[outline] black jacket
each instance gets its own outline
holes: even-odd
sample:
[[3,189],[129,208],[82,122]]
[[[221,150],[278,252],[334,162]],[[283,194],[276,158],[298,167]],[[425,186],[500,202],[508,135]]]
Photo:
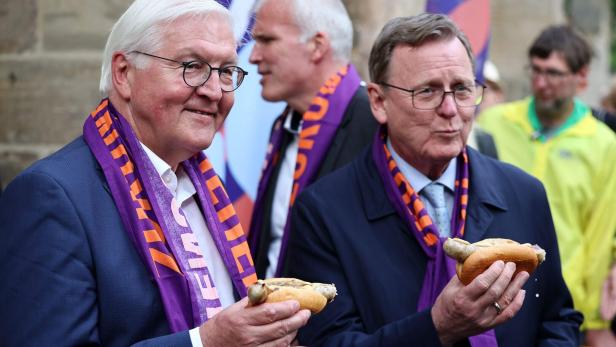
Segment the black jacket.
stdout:
[[[378,125],[371,112],[368,95],[365,87],[361,86],[350,101],[333,141],[318,171],[315,181],[327,174],[347,164],[365,147],[371,142],[376,132]],[[268,252],[271,242],[271,218],[275,187],[279,176],[281,159],[274,169],[270,182],[265,193],[265,202],[261,211],[254,211],[252,215],[263,214],[262,223],[260,227],[260,237],[257,250],[252,253],[258,278],[263,278],[269,265]],[[285,131],[281,153],[284,153],[292,139],[292,135]]]

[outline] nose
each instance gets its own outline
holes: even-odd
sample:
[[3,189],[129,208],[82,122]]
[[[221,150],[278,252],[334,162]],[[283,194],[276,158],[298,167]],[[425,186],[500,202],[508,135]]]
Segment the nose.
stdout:
[[216,71],[212,71],[211,75],[204,84],[196,88],[197,95],[204,96],[214,101],[219,101],[222,97],[223,92],[221,88],[220,79],[219,75]]
[[538,73],[531,77],[531,81],[532,85],[536,88],[545,88],[548,84],[547,79],[545,74],[541,73]]
[[261,55],[260,50],[259,43],[255,43],[249,57],[249,62],[252,64],[258,64],[261,60]]
[[457,113],[457,106],[452,93],[447,93],[446,95],[445,93],[443,100],[439,106],[436,110],[438,114],[444,117],[451,118],[449,117],[454,117]]

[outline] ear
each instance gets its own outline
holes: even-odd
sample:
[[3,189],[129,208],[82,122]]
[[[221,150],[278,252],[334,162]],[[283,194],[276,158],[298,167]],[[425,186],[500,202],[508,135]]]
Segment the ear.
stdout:
[[331,44],[329,38],[327,34],[323,32],[318,32],[310,39],[311,51],[312,49],[311,56],[311,60],[315,62],[322,60],[331,49]]
[[115,52],[112,57],[111,70],[112,82],[114,90],[120,97],[126,100],[129,100],[131,96],[131,86],[129,78],[129,74],[131,66],[126,57],[124,53],[120,52]]
[[367,90],[370,101],[371,110],[374,116],[378,123],[383,124],[387,124],[387,113],[385,107],[386,100],[381,86],[375,83],[371,82],[367,86]]
[[577,85],[576,89],[577,93],[579,93],[586,89],[588,85],[588,80],[589,68],[587,64],[586,66],[582,67],[575,75],[575,77],[577,81]]

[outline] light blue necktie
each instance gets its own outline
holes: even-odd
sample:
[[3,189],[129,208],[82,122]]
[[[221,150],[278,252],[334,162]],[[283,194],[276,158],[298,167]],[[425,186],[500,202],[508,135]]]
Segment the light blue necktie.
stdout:
[[441,183],[433,182],[423,188],[421,192],[421,195],[426,198],[433,209],[434,215],[430,216],[437,227],[441,236],[446,237],[450,237],[450,226],[449,215],[445,199],[445,194],[444,187]]

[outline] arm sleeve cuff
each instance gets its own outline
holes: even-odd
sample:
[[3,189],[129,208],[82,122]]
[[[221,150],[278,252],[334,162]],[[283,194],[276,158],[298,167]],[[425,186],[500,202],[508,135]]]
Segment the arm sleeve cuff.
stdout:
[[195,327],[197,328],[190,329],[189,332],[191,343],[193,347],[203,347],[203,344],[200,335],[199,331],[199,327]]

